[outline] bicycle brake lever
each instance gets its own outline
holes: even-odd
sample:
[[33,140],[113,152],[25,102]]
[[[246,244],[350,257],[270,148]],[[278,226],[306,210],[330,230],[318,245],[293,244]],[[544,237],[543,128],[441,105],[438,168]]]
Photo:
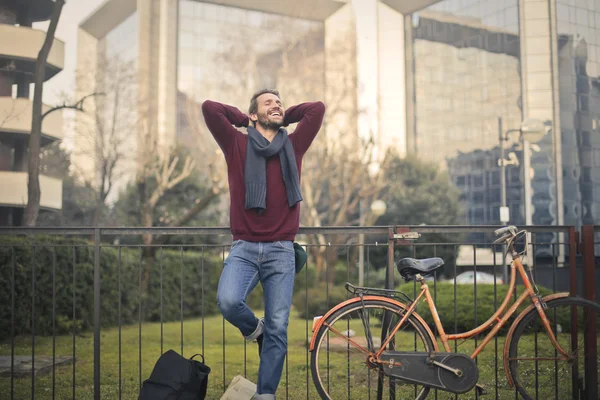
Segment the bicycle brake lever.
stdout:
[[506,233],[501,237],[497,239],[492,243],[494,244],[499,244],[504,242],[513,236],[512,233]]

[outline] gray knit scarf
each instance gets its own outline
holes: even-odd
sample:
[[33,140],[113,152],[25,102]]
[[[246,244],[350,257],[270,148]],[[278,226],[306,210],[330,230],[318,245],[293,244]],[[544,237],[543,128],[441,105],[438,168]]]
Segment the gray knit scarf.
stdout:
[[283,179],[285,184],[289,207],[293,206],[302,200],[297,164],[292,144],[289,140],[287,131],[281,127],[271,143],[259,132],[252,125],[247,128],[248,136],[248,142],[245,166],[245,185],[246,189],[245,206],[246,209],[257,209],[258,213],[262,214],[266,208],[266,191],[267,187],[266,176],[266,162],[268,158],[274,155],[279,154],[280,161]]

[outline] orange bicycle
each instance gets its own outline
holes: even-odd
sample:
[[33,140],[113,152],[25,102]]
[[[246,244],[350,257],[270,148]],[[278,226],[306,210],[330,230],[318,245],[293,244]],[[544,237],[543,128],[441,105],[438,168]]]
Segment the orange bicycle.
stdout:
[[[333,307],[325,316],[315,319],[310,347],[313,382],[321,398],[333,400],[357,398],[425,399],[432,388],[456,394],[466,393],[475,388],[477,394],[485,394],[485,387],[479,383],[481,370],[475,359],[527,299],[532,303],[514,319],[504,339],[503,363],[508,383],[505,389],[508,394],[514,386],[523,398],[566,399],[597,398],[599,304],[564,293],[557,293],[544,297],[539,295],[532,273],[530,279],[520,259],[526,250],[519,254],[515,249],[515,243],[527,234],[511,226],[496,230],[496,244],[506,244],[508,253],[512,255],[509,289],[503,302],[488,320],[474,329],[464,333],[446,334],[424,276],[431,274],[445,263],[439,258],[419,260],[406,258],[397,262],[397,270],[406,281],[417,281],[420,285],[420,292],[414,300],[400,291],[360,287],[346,283],[346,289],[355,296]],[[472,338],[488,328],[492,329],[470,355],[451,351],[449,341]],[[442,349],[431,328],[415,310],[421,300],[428,304],[433,320],[432,327],[436,329]],[[517,272],[524,283],[524,291],[510,307],[511,299],[515,293]],[[389,385],[383,384],[385,378],[389,379]]]

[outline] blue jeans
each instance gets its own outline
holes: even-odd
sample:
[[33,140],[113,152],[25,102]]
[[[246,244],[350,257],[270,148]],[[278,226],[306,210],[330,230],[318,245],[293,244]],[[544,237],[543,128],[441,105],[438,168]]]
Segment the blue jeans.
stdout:
[[[225,260],[224,269],[220,278],[217,296],[218,305],[225,319],[238,328],[247,340],[253,340],[263,333],[263,344],[258,374],[257,393],[263,398],[273,398],[279,383],[287,350],[287,329],[292,299],[295,274],[295,260],[293,242],[289,241],[269,242],[252,242],[237,240],[232,245],[229,256]],[[265,312],[264,323],[256,317],[245,301],[248,295],[260,280],[264,294]]]

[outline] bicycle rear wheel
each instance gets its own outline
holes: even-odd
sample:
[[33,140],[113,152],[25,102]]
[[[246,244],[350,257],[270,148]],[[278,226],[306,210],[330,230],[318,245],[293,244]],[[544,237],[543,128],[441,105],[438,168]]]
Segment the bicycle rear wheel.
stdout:
[[[325,320],[317,333],[315,347],[311,357],[311,368],[314,385],[322,399],[336,400],[345,399],[377,399],[379,390],[385,399],[425,399],[430,389],[426,387],[407,383],[397,379],[386,377],[379,366],[369,363],[367,352],[356,347],[357,345],[366,350],[370,347],[367,339],[371,335],[374,351],[379,350],[381,345],[404,315],[404,310],[391,303],[380,300],[364,300],[364,310],[361,302],[349,304],[337,311]],[[411,315],[393,338],[387,348],[388,350],[425,352],[434,350],[433,343],[425,328],[418,319]],[[389,323],[382,342],[382,327],[385,318]],[[356,345],[350,343],[347,337],[351,339]]]
[[[518,392],[526,399],[569,399],[592,398],[583,396],[586,383],[586,372],[596,375],[595,392],[597,397],[599,392],[597,376],[598,372],[599,358],[597,351],[600,337],[597,330],[600,326],[600,305],[591,301],[573,297],[549,300],[545,312],[555,336],[562,349],[573,355],[570,361],[560,359],[561,355],[552,344],[543,326],[538,311],[534,308],[526,315],[516,328],[509,349],[509,368]],[[589,333],[587,344],[585,338],[586,329]],[[586,361],[589,369],[592,364],[592,371],[586,371]],[[588,397],[592,392],[593,388],[588,388]],[[591,350],[595,346],[596,350],[595,355]]]

